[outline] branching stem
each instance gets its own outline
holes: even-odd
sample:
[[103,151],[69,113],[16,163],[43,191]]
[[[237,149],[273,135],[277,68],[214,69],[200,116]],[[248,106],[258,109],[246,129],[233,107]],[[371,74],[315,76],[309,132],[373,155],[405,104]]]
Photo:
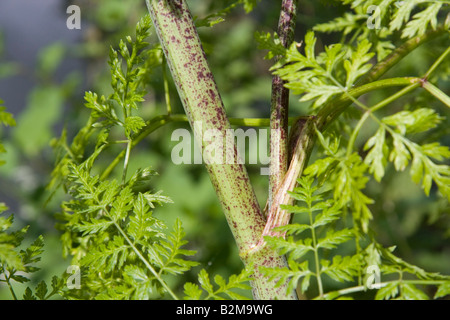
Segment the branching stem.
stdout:
[[[213,130],[227,138],[226,131],[231,126],[224,109],[223,103],[213,76],[209,68],[204,51],[191,15],[185,0],[146,0],[147,6],[165,55],[176,87],[191,127],[194,132],[199,129],[196,125],[201,124],[201,133],[208,130]],[[268,248],[261,250],[251,251],[258,242],[265,225],[265,220],[244,165],[236,161],[231,164],[217,164],[210,154],[202,152],[205,165],[238,248],[241,258],[245,265],[253,266],[254,270],[252,281],[253,294],[255,299],[296,299],[295,292],[286,294],[286,286],[275,287],[275,282],[267,279],[259,270],[259,266],[273,267],[277,268],[287,266],[284,258],[279,256],[277,252]],[[234,141],[227,141],[226,156],[237,160],[238,154],[237,147]],[[201,134],[197,134],[196,138],[203,151],[208,144]]]

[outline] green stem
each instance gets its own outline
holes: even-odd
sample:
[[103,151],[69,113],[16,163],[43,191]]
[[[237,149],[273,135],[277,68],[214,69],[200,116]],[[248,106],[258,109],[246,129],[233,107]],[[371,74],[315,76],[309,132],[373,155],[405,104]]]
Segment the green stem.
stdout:
[[431,83],[427,81],[424,81],[422,85],[422,87],[446,105],[448,106],[446,107],[450,107],[450,97],[443,92],[437,87],[435,86]]
[[450,107],[450,98],[438,88],[432,84],[425,80],[429,78],[429,77],[436,69],[439,65],[446,57],[450,52],[450,46],[433,64],[428,70],[424,76],[422,81],[418,81],[406,87],[401,90],[378,103],[365,112],[352,133],[348,144],[347,151],[347,155],[348,157],[353,149],[354,143],[361,127],[368,117],[370,112],[374,112],[382,108],[415,89],[420,86],[424,87],[428,91],[440,100]]
[[127,146],[125,152],[124,166],[122,174],[122,184],[125,184],[126,180],[127,171],[128,169],[129,158],[131,151],[131,149],[132,141],[130,140],[127,141]]
[[164,55],[163,56],[162,70],[164,87],[166,106],[167,110],[167,114],[170,115],[172,111],[170,100],[169,87],[168,79],[166,69],[166,59]]
[[5,281],[7,284],[12,296],[14,300],[18,300],[16,295],[13,289],[10,279],[10,272],[8,276],[6,274],[6,270],[3,264],[2,266],[2,270],[4,271],[0,272],[5,276]]
[[[210,143],[202,138],[205,131],[210,130],[219,134],[223,137],[228,137],[226,131],[230,126],[216,83],[207,63],[205,54],[191,15],[185,0],[146,0],[147,6],[168,63],[174,82],[193,131],[201,134],[196,134],[196,138],[203,151]],[[244,264],[254,266],[254,272],[252,280],[253,294],[256,299],[296,299],[295,293],[286,294],[286,286],[275,287],[275,281],[269,281],[259,270],[259,266],[277,268],[286,266],[285,260],[274,251],[268,248],[256,251],[250,251],[258,242],[265,225],[265,220],[251,184],[245,166],[236,161],[230,164],[217,163],[210,153],[203,152],[204,162],[230,228],[234,237],[242,260]],[[226,140],[226,156],[237,160],[238,152],[235,142]]]
[[134,244],[123,230],[112,218],[108,212],[108,214],[113,221],[113,222],[115,226],[119,231],[139,258],[156,278],[161,285],[166,289],[169,294],[174,300],[178,300],[178,297],[174,294],[170,288],[166,283],[156,271],[142,254],[136,247]]
[[[177,121],[173,116],[169,117],[170,116],[159,116],[152,119],[141,133],[135,138],[131,142],[129,146],[130,150],[134,148],[137,144],[150,134],[160,127],[171,121]],[[122,158],[126,155],[128,149],[128,145],[127,148],[118,154],[116,157],[102,173],[100,177],[101,181],[102,180],[106,179],[120,162]]]
[[441,55],[433,64],[429,69],[424,76],[425,79],[428,79],[430,76],[432,72],[434,72],[439,65],[450,53],[450,47],[448,47]]
[[311,233],[312,237],[312,245],[314,249],[314,255],[316,274],[316,278],[318,286],[319,294],[320,297],[324,296],[323,295],[323,287],[321,277],[319,258],[318,248],[316,234],[315,229],[313,226],[314,223],[313,216],[312,204],[311,201],[308,201],[308,209],[310,224]]
[[[441,284],[445,282],[445,280],[405,280],[399,279],[401,280],[395,280],[377,283],[376,284],[376,289],[379,289],[388,285],[392,283],[408,283],[418,285],[437,285]],[[318,299],[327,299],[330,297],[337,298],[335,297],[353,293],[366,291],[368,290],[367,286],[363,285],[352,287],[339,290],[326,293],[321,298],[319,295]]]
[[346,156],[348,159],[353,151],[353,148],[357,137],[363,124],[364,124],[368,117],[370,113],[370,111],[366,111],[362,116],[355,127],[349,140],[347,148]]
[[319,112],[317,116],[317,128],[321,131],[325,130],[331,122],[332,122],[353,102],[355,102],[357,98],[364,94],[368,93],[372,91],[391,87],[400,86],[420,85],[422,79],[415,77],[401,77],[397,78],[392,78],[375,81],[365,84],[359,86],[343,93],[335,98],[324,106]]
[[380,109],[404,95],[408,93],[416,88],[420,86],[420,82],[416,82],[406,87],[394,94],[373,106],[374,107],[368,108],[364,107],[365,111],[363,115],[355,127],[349,140],[347,148],[347,156],[348,158],[353,150],[355,141],[358,135],[360,130],[370,114]]
[[378,103],[374,106],[370,108],[370,112],[374,112],[380,109],[394,101],[420,86],[420,82],[418,82],[410,85],[397,92],[389,97]]
[[424,43],[432,40],[448,32],[444,24],[434,30],[431,30],[420,36],[410,39],[400,46],[396,48],[393,52],[384,59],[378,63],[364,76],[357,81],[357,85],[366,84],[378,79],[382,76],[395,65],[411,52]]

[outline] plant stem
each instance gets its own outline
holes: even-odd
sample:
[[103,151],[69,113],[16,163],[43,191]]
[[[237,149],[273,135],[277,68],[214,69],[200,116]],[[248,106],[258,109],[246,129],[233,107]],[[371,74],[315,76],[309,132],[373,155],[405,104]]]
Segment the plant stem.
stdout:
[[8,276],[6,274],[6,269],[4,265],[2,265],[2,272],[5,278],[5,282],[7,283],[9,289],[14,300],[18,300],[16,295],[13,289],[10,279],[10,272]]
[[318,111],[316,124],[318,129],[322,131],[326,129],[330,123],[334,121],[352,102],[355,102],[358,97],[369,92],[390,87],[401,86],[408,86],[421,83],[422,79],[421,78],[413,77],[400,77],[398,78],[394,78],[384,79],[363,84],[350,90],[345,92],[333,99]]
[[293,149],[292,157],[287,171],[273,199],[273,203],[278,205],[273,205],[267,215],[267,221],[259,243],[260,246],[265,245],[264,236],[282,236],[282,234],[272,231],[274,228],[288,224],[290,220],[290,214],[284,210],[281,209],[281,204],[289,204],[292,200],[288,192],[293,190],[302,171],[313,146],[313,141],[309,138],[315,137],[314,128],[315,117],[310,117],[306,120],[300,119],[297,127],[298,133],[292,134],[296,137],[296,141],[292,143]]
[[142,254],[136,247],[134,244],[116,221],[110,216],[109,211],[108,213],[109,217],[110,217],[114,224],[121,234],[125,239],[136,254],[150,271],[165,289],[174,300],[178,300],[178,297],[174,294],[170,288],[162,278],[160,274],[156,272],[156,271]]
[[445,25],[443,25],[433,30],[431,30],[420,36],[415,37],[407,41],[396,49],[384,59],[378,63],[364,76],[357,81],[356,85],[366,84],[378,79],[383,75],[407,55],[415,49],[424,43],[430,41],[435,38],[442,35],[447,32]]
[[[400,280],[395,280],[377,283],[376,284],[376,289],[379,289],[388,285],[392,283],[408,283],[416,285],[438,285],[443,283],[443,280],[406,280],[398,279]],[[352,293],[365,291],[369,288],[365,285],[361,285],[352,287],[339,290],[326,293],[326,294],[321,297],[317,297],[321,299],[326,299],[331,296],[335,298],[335,297],[344,295]]]
[[448,47],[441,55],[433,64],[429,69],[424,76],[425,79],[427,79],[429,78],[431,74],[447,56],[448,55],[450,54],[450,47]]
[[427,81],[424,81],[422,85],[422,87],[428,91],[431,94],[442,102],[448,107],[450,107],[450,97],[443,92],[438,88],[431,83]]
[[127,146],[125,151],[125,155],[124,164],[122,175],[122,184],[125,184],[126,180],[127,171],[128,169],[129,158],[131,151],[131,149],[132,141],[130,140],[127,141]]
[[[208,146],[209,142],[202,139],[204,131],[211,130],[228,139],[226,131],[230,126],[216,83],[207,63],[206,56],[185,0],[146,0],[147,6],[168,63],[169,67],[191,127],[197,133],[196,138],[203,151]],[[254,272],[252,280],[253,294],[255,299],[296,299],[295,293],[286,294],[286,286],[275,287],[275,281],[270,281],[260,273],[259,266],[278,268],[287,266],[285,260],[274,251],[268,248],[256,251],[250,251],[258,242],[265,224],[265,220],[251,184],[245,166],[235,161],[231,164],[217,163],[208,152],[203,152],[204,162],[230,228],[237,244],[241,258],[244,264],[254,266]],[[226,155],[238,160],[238,153],[235,142],[226,140]]]
[[[269,211],[272,205],[272,200],[283,179],[287,169],[288,163],[288,119],[289,91],[285,86],[285,82],[278,75],[274,75],[272,81],[272,93],[270,119],[270,169],[269,182],[268,203],[266,207]],[[293,40],[294,32],[296,21],[296,16],[297,0],[283,0],[282,2],[278,26],[278,35],[281,43],[284,47],[288,48],[291,44]],[[276,57],[275,61],[279,60],[279,57]]]
[[380,109],[404,95],[415,89],[420,86],[419,82],[410,85],[406,87],[392,95],[382,101],[378,103],[374,106],[369,109],[372,113]]
[[368,110],[364,112],[364,113],[358,122],[353,131],[348,143],[346,155],[347,158],[350,157],[350,156],[353,151],[353,149],[355,142],[360,130],[367,119],[370,113],[370,111]]
[[164,55],[163,56],[162,68],[163,80],[164,87],[166,106],[167,110],[167,114],[170,115],[172,111],[170,100],[169,87],[168,79],[166,69],[166,59]]
[[308,211],[309,217],[309,221],[312,239],[312,245],[314,249],[314,258],[316,273],[316,278],[318,286],[319,296],[322,297],[323,295],[323,288],[321,276],[319,257],[319,251],[318,253],[319,248],[317,243],[317,239],[315,229],[313,226],[314,222],[313,215],[312,201],[307,201]]

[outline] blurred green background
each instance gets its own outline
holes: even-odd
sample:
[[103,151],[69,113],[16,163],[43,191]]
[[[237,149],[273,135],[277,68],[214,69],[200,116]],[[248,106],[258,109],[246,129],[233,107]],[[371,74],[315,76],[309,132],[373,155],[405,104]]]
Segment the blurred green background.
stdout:
[[[106,95],[110,93],[110,76],[107,61],[110,46],[117,47],[120,39],[134,34],[136,22],[147,12],[144,0],[40,0],[1,0],[0,5],[0,96],[9,112],[13,113],[17,122],[17,127],[0,128],[1,137],[8,152],[0,157],[8,163],[0,168],[0,201],[7,204],[16,217],[16,228],[31,224],[26,243],[33,241],[38,235],[43,234],[46,245],[39,273],[31,287],[39,281],[64,272],[70,262],[63,259],[54,217],[65,197],[62,192],[55,194],[47,204],[49,193],[46,189],[55,159],[49,144],[53,137],[58,137],[65,125],[70,138],[86,122],[89,112],[83,105],[84,92],[88,90]],[[177,143],[170,140],[173,129],[188,126],[177,123],[165,126],[143,141],[133,153],[130,171],[138,167],[152,166],[159,174],[154,180],[154,190],[161,190],[175,202],[156,209],[156,214],[170,226],[177,216],[181,218],[189,241],[189,248],[199,251],[195,257],[210,274],[219,273],[224,276],[240,271],[242,266],[235,245],[208,177],[202,165],[174,165],[170,160],[171,149]],[[200,28],[199,32],[228,114],[232,117],[269,117],[271,76],[268,70],[272,62],[263,59],[265,52],[256,49],[255,31],[273,32],[277,25],[281,1],[261,0],[254,11],[247,15],[242,7],[237,7],[220,23],[211,28]],[[403,258],[430,271],[450,273],[450,257],[448,204],[433,196],[426,198],[420,188],[411,183],[407,173],[398,174],[391,171],[381,183],[370,183],[367,193],[377,201],[372,207],[376,223],[372,226],[383,244],[388,246],[396,244]],[[316,24],[328,21],[342,14],[346,9],[329,1],[300,1],[295,41],[301,41],[305,32]],[[403,62],[399,72],[413,76],[418,75],[438,56],[440,44],[431,43]],[[143,107],[149,116],[165,113],[163,82],[160,66],[150,81],[151,88]],[[194,15],[201,18],[224,7],[234,1],[200,0],[189,0],[188,3]],[[268,177],[260,175],[260,165],[249,165],[248,169],[259,201],[262,205],[266,202]],[[66,28],[67,7],[74,4],[81,8],[81,30]],[[298,97],[291,97],[290,116],[306,114],[308,105],[298,102]],[[319,35],[318,51],[326,44],[339,41],[338,34]],[[171,99],[175,113],[183,113],[175,88],[171,85]],[[0,285],[0,299],[10,299],[8,290]],[[194,281],[199,267],[188,273],[185,280]],[[369,97],[375,101],[389,95],[388,91]],[[447,111],[440,103],[431,102],[442,115]],[[437,133],[449,144],[448,129]],[[439,85],[443,91],[449,92],[449,84],[442,81]],[[156,44],[157,39],[154,33],[149,41]],[[17,292],[20,297],[24,286],[18,286]],[[374,131],[367,131],[365,138]]]

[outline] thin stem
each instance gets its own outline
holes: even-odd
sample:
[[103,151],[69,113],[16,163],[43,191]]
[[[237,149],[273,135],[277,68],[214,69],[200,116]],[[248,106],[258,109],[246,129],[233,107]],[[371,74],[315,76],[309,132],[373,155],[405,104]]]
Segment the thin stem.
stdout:
[[[272,81],[272,93],[270,117],[270,164],[269,187],[267,208],[270,209],[274,195],[280,185],[288,167],[288,121],[289,91],[285,86],[285,82],[278,75],[274,75]],[[282,2],[278,26],[278,35],[281,43],[284,47],[288,48],[291,44],[293,40],[294,32],[296,21],[296,16],[297,0],[283,0]],[[280,57],[276,57],[276,62]]]
[[125,153],[124,166],[122,174],[122,184],[125,184],[129,160],[131,150],[132,140],[128,140],[127,145],[126,151]]
[[437,87],[431,83],[427,81],[424,81],[422,85],[422,87],[435,97],[445,104],[448,107],[450,107],[450,97],[443,92]]
[[319,257],[316,234],[313,225],[314,222],[313,217],[312,203],[308,200],[308,209],[310,224],[311,228],[310,226],[312,237],[312,243],[314,250],[314,258],[315,262],[316,276],[319,292],[319,296],[323,296],[323,288],[322,281],[320,275],[321,274],[320,269]]
[[363,115],[358,122],[353,131],[348,143],[347,150],[347,157],[349,157],[353,150],[354,144],[362,126],[365,122],[370,114],[396,100],[402,96],[408,93],[414,89],[420,86],[419,81],[406,87],[375,105],[375,106],[369,108],[361,104],[358,104],[366,110]]
[[[438,88],[432,84],[427,81],[416,81],[416,82],[406,87],[370,108],[370,112],[374,112],[382,108],[387,105],[420,86],[421,85],[428,91],[440,100],[450,107],[450,98]],[[350,138],[347,149],[347,155],[348,157],[353,149],[354,143],[362,125],[365,121],[369,115],[369,111],[365,107],[366,111],[358,123],[353,132]],[[450,52],[450,46],[433,64],[426,73],[423,78],[427,79],[431,74],[445,58]],[[351,98],[352,98],[350,94],[346,94]],[[355,102],[356,98],[351,100]]]
[[424,43],[430,41],[435,38],[446,33],[447,29],[445,25],[443,25],[433,30],[431,30],[420,36],[410,39],[400,46],[396,48],[393,52],[384,59],[378,63],[364,76],[357,81],[357,85],[366,84],[378,79],[382,76],[402,59],[411,52]]
[[166,59],[164,55],[163,54],[162,72],[163,76],[163,80],[165,97],[167,112],[168,115],[170,115],[172,111],[170,100],[169,86],[167,74],[166,69]]
[[[326,299],[331,296],[333,295],[340,296],[352,293],[359,292],[367,290],[367,287],[363,285],[359,285],[361,286],[357,286],[343,289],[340,290],[327,293],[325,295],[317,297],[321,299]],[[383,285],[383,286],[387,285],[387,283]]]
[[3,273],[5,277],[5,281],[7,284],[12,296],[14,300],[18,300],[16,295],[13,289],[12,285],[10,281],[10,272],[8,276],[6,274],[6,270],[3,264],[2,266],[2,273]]
[[357,137],[360,131],[360,130],[367,119],[370,113],[370,111],[366,111],[360,119],[355,127],[355,128],[352,133],[348,142],[347,150],[346,154],[347,158],[350,157],[351,153],[353,152],[353,148]]
[[[169,122],[175,121],[179,120],[176,117],[172,116],[171,117],[167,116],[157,116],[151,120],[142,132],[135,138],[131,142],[130,147],[129,145],[130,150],[134,148],[141,141],[157,129],[162,126]],[[128,145],[126,149],[119,153],[116,157],[110,164],[103,172],[100,177],[101,181],[107,178],[125,155],[126,155],[128,149]]]
[[[376,284],[376,289],[379,289],[393,283],[406,283],[418,285],[437,285],[441,284],[445,282],[445,280],[406,280],[398,279],[400,280],[395,280],[377,283]],[[335,297],[336,296],[340,296],[352,293],[367,291],[367,286],[363,285],[358,285],[360,286],[351,287],[335,291],[329,292],[318,298],[322,299],[326,299],[331,296]]]
[[390,87],[401,86],[408,86],[414,84],[419,84],[422,82],[422,78],[412,77],[399,77],[397,78],[392,78],[375,81],[375,80],[369,83],[361,85],[345,92],[338,96],[328,103],[318,112],[317,119],[317,128],[322,131],[333,121],[353,102],[360,106],[364,110],[368,109],[356,100],[358,97],[369,92]]
[[135,246],[134,244],[129,238],[120,226],[111,218],[115,226],[119,231],[131,247],[136,254],[150,271],[156,278],[172,297],[173,299],[178,300],[178,298],[172,291],[165,282],[156,271],[142,254]]
[[371,112],[374,112],[380,109],[394,101],[413,90],[420,86],[420,82],[418,82],[410,85],[406,87],[392,95],[370,108]]
[[432,72],[434,72],[439,65],[450,53],[450,47],[448,47],[441,55],[433,64],[429,69],[424,76],[425,79],[428,79],[430,76]]

